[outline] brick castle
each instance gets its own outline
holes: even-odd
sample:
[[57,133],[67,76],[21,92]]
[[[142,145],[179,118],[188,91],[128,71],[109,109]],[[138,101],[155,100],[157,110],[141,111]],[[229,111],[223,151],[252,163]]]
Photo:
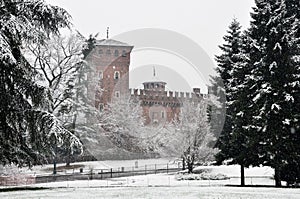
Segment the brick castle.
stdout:
[[[111,39],[96,40],[95,47],[86,59],[87,62],[91,65],[94,70],[94,77],[97,83],[93,89],[92,96],[95,102],[95,106],[101,110],[114,98],[119,98],[122,96],[129,95],[140,100],[143,110],[143,114],[145,118],[145,124],[154,124],[167,122],[171,122],[178,116],[184,101],[189,100],[197,103],[202,100],[205,95],[200,93],[200,88],[194,88],[192,92],[175,92],[166,90],[166,82],[155,79],[143,83],[144,89],[129,89],[129,76],[130,56],[133,46],[127,44],[122,42]],[[95,89],[96,86],[100,89]]]

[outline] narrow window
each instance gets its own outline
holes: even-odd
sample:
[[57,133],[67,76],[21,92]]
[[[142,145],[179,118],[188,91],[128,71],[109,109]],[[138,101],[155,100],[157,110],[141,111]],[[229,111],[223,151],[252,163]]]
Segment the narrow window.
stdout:
[[102,80],[103,78],[103,72],[101,71],[99,71],[99,80]]
[[122,51],[122,56],[125,57],[126,57],[127,54],[125,50]]
[[114,53],[115,57],[118,57],[119,55],[119,51],[117,50],[116,49]]
[[115,71],[114,75],[114,79],[119,79],[120,77],[120,72],[119,71]]
[[164,118],[164,111],[162,111],[161,114],[161,118]]
[[119,91],[115,91],[115,97],[118,98],[120,97],[120,92]]
[[101,102],[99,105],[99,111],[103,111],[104,106]]

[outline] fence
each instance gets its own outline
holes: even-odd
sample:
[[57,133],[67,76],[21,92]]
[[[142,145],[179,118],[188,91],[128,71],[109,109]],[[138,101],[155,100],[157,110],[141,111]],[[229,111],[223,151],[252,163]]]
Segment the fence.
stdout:
[[[131,176],[120,178],[108,178],[101,180],[91,180],[90,177],[83,175],[81,176],[83,180],[79,181],[75,181],[72,179],[65,179],[64,181],[58,182],[54,184],[48,184],[44,186],[51,187],[66,187],[66,188],[70,187],[79,188],[77,187],[86,188],[93,187],[91,188],[110,187],[206,187],[225,186],[229,185],[234,186],[240,185],[240,178],[235,177],[223,180],[177,180],[176,175],[170,174],[172,175],[158,175],[136,176]],[[274,186],[274,180],[269,177],[265,176],[261,177],[257,176],[246,176],[246,185],[259,186]]]
[[0,186],[7,186],[24,185],[35,184],[36,182],[36,180],[34,176],[25,175],[17,174],[16,175],[6,176],[0,176]]
[[181,170],[181,165],[179,164],[151,164],[153,165],[136,166],[138,165],[131,167],[123,167],[107,169],[96,169],[90,168],[85,170],[82,168],[75,170],[71,173],[58,174],[54,175],[42,175],[36,176],[36,183],[41,183],[61,181],[84,180],[100,179],[99,180],[110,178],[126,177],[129,176],[142,175],[162,173],[176,172]]

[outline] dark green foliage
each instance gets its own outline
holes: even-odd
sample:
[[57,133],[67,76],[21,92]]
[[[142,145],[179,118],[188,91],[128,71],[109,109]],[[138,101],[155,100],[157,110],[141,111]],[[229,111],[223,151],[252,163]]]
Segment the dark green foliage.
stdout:
[[[218,62],[218,66],[217,71],[222,80],[224,84],[223,95],[225,95],[226,101],[226,112],[224,125],[218,141],[217,146],[221,151],[216,156],[218,162],[221,162],[227,159],[233,158],[233,163],[240,163],[243,161],[236,160],[236,157],[239,156],[242,151],[241,145],[244,141],[240,139],[239,132],[234,132],[233,130],[235,126],[235,120],[236,114],[241,111],[237,108],[237,103],[239,100],[237,94],[237,86],[241,84],[242,73],[240,71],[243,65],[244,65],[243,60],[244,61],[242,46],[242,37],[240,24],[234,19],[230,26],[229,25],[228,35],[223,37],[226,43],[221,46],[222,54],[216,57],[216,61]],[[218,90],[222,90],[221,88]]]
[[[247,166],[259,166],[261,165],[270,166],[275,169],[275,176],[276,186],[281,186],[281,179],[287,180],[291,184],[299,181],[300,155],[299,140],[299,132],[300,120],[299,116],[300,108],[300,94],[299,90],[300,86],[300,37],[299,13],[300,7],[300,2],[296,1],[276,0],[278,1],[257,0],[256,5],[253,9],[251,26],[247,32],[242,37],[241,53],[243,56],[236,62],[230,62],[231,58],[227,49],[229,45],[225,45],[220,48],[226,53],[216,58],[220,66],[219,72],[222,78],[228,78],[224,82],[226,92],[227,108],[227,115],[232,116],[225,120],[225,133],[221,135],[219,143],[220,152],[216,158],[220,161],[227,159],[232,159],[234,163],[238,163]],[[229,36],[223,38],[229,40]]]
[[[252,86],[256,88],[254,95],[253,101],[256,105],[256,112],[253,116],[255,126],[257,133],[252,136],[256,146],[258,155],[257,162],[275,168],[275,175],[276,185],[280,187],[280,176],[282,172],[282,167],[293,159],[298,159],[300,154],[297,146],[300,141],[298,136],[294,136],[299,133],[299,53],[299,28],[299,17],[297,20],[297,15],[299,11],[299,2],[282,0],[273,2],[267,1],[256,1],[257,7],[252,15],[253,20],[251,24],[250,34],[253,44],[250,50],[250,64],[255,66],[252,72],[255,81]],[[296,133],[291,133],[292,127]],[[298,12],[295,10],[297,6]],[[295,5],[291,6],[292,2]]]
[[35,69],[31,67],[24,58],[21,50],[24,43],[29,42],[43,42],[49,33],[58,33],[58,29],[69,25],[69,16],[66,11],[60,8],[50,6],[39,0],[7,0],[0,2],[0,102],[0,164],[9,164],[13,163],[19,166],[30,165],[42,162],[44,156],[50,153],[48,145],[50,140],[53,138],[57,139],[56,134],[52,131],[56,124],[55,119],[51,114],[44,113],[40,111],[43,105],[45,97],[44,88],[40,87],[32,80],[36,73]]

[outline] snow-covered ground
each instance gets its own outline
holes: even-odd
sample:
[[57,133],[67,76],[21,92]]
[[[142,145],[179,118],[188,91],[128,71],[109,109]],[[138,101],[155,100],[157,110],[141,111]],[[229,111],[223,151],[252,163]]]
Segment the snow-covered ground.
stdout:
[[[155,174],[117,178],[101,180],[91,180],[71,181],[44,183],[31,185],[27,185],[31,187],[43,187],[50,189],[38,190],[30,190],[7,192],[0,192],[0,198],[55,198],[59,197],[74,198],[252,198],[279,198],[300,198],[300,189],[281,188],[243,187],[229,187],[224,185],[239,185],[240,181],[239,175],[240,169],[237,165],[223,166],[201,166],[196,169],[204,169],[208,171],[212,174],[217,174],[219,173],[227,175],[231,179],[221,180],[176,180],[179,174],[175,173],[163,174]],[[274,181],[272,177],[274,173],[273,169],[266,167],[245,168],[246,182],[247,185],[274,185]],[[87,168],[91,166],[96,169],[101,168],[118,168],[121,164],[125,167],[135,166],[136,159],[126,161],[105,161],[81,163],[75,163],[86,165]],[[155,160],[138,160],[139,166],[148,165],[151,163],[156,164],[172,164],[170,160],[157,159]],[[49,166],[45,166],[40,169],[34,168],[34,171],[39,173]]]
[[[161,158],[157,159],[149,159],[127,160],[113,160],[99,161],[95,161],[81,162],[71,163],[71,165],[79,165],[83,168],[83,172],[89,172],[91,169],[96,170],[108,170],[113,169],[114,171],[120,169],[124,166],[125,170],[130,170],[135,169],[133,170],[145,169],[145,164],[148,170],[149,169],[154,169],[156,164],[156,168],[164,168],[168,166],[170,168],[178,167],[178,162],[174,160],[176,159],[174,158]],[[35,175],[39,175],[52,174],[52,172],[53,164],[47,164],[49,165],[38,166],[34,166],[34,167],[30,169],[24,168],[20,169],[18,172]],[[66,173],[79,172],[79,168],[75,169],[71,169],[65,170],[57,173]],[[64,166],[66,165],[64,164],[57,164],[57,167]]]
[[251,188],[247,187],[243,188],[237,187],[201,187],[193,186],[191,187],[142,187],[144,188],[136,187],[129,187],[99,188],[69,188],[53,189],[30,191],[19,191],[0,193],[0,198],[108,198],[112,199],[117,198],[129,199],[150,198],[157,198],[162,199],[166,198],[175,199],[195,199],[193,198],[214,199],[218,198],[227,199],[238,199],[242,198],[253,199],[283,199],[296,199],[300,198],[300,193],[299,189],[287,189],[265,188]]

